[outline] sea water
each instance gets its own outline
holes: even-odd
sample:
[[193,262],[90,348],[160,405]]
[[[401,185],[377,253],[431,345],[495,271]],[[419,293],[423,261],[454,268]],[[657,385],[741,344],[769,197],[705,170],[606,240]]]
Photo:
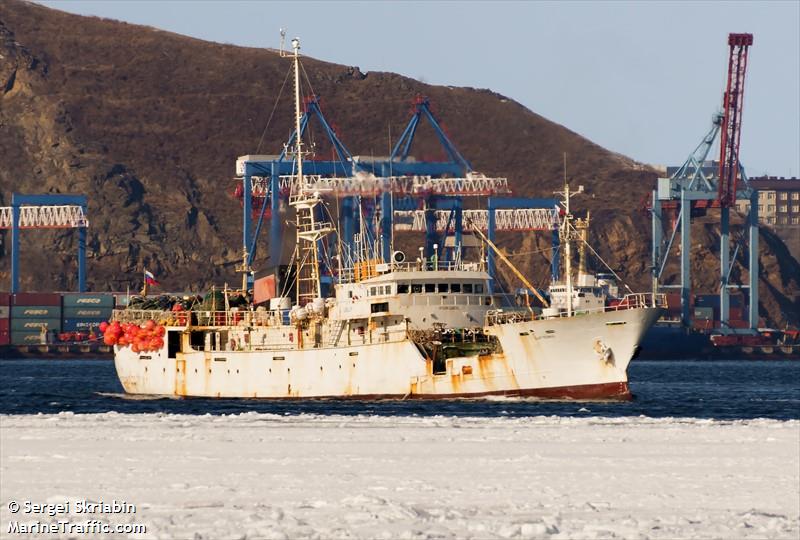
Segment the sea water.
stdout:
[[784,360],[768,361],[633,361],[629,369],[630,388],[635,397],[630,402],[565,400],[549,401],[532,398],[489,398],[438,400],[394,400],[374,401],[323,399],[296,400],[177,398],[126,395],[117,379],[113,362],[101,360],[25,360],[0,360],[0,414],[30,414],[69,411],[76,413],[100,413],[112,411],[124,413],[233,414],[252,411],[287,415],[308,414],[431,416],[519,417],[545,415],[570,416],[644,416],[656,418],[687,417],[726,420],[765,418],[784,420],[800,418],[800,362]]

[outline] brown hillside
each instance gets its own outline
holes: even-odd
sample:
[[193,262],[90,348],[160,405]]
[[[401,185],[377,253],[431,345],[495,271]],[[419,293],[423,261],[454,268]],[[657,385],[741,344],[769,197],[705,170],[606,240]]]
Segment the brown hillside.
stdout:
[[[234,268],[240,257],[241,215],[239,204],[230,197],[235,157],[259,150],[259,141],[289,66],[275,51],[211,43],[144,27],[109,20],[72,15],[15,0],[0,2],[0,203],[8,205],[11,192],[85,193],[90,196],[89,283],[94,290],[122,289],[136,282],[144,265],[158,273],[166,289],[203,288],[212,283],[238,283]],[[594,235],[601,252],[637,288],[647,287],[649,225],[636,208],[654,184],[655,172],[629,159],[609,151],[489,90],[430,86],[400,75],[374,72],[363,75],[357,68],[304,59],[308,80],[345,144],[356,155],[386,155],[390,131],[395,138],[408,120],[411,99],[418,94],[428,95],[451,137],[476,169],[487,174],[508,176],[517,195],[549,197],[562,180],[562,153],[568,153],[570,178],[593,194],[577,203],[593,210]],[[74,288],[74,235],[67,232],[25,232],[23,264],[25,290]],[[797,305],[781,315],[777,305],[793,306],[787,295],[798,290],[797,278],[785,273],[797,269],[774,264],[762,295],[777,324],[796,317]],[[288,99],[279,104],[259,152],[277,153],[290,132],[291,112]],[[503,239],[509,250],[528,253],[547,243],[543,234]],[[420,157],[437,157],[438,150],[429,133],[421,132],[414,153]],[[522,255],[515,260],[535,277],[544,273],[541,255]],[[697,263],[707,271],[698,284],[713,291],[716,263],[705,259]],[[0,276],[8,283],[9,259],[5,251],[0,258]],[[766,237],[764,256],[780,252],[779,242]],[[262,247],[256,266],[268,264]]]

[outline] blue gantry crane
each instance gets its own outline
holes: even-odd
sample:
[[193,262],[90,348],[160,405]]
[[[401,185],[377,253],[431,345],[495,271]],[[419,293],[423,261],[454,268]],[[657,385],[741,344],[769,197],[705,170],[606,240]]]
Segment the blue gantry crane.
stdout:
[[86,230],[88,226],[87,211],[87,197],[82,195],[71,195],[51,194],[29,195],[13,193],[11,207],[0,207],[0,229],[11,229],[11,293],[18,293],[20,276],[19,266],[20,246],[20,231],[24,229],[65,228],[78,228],[78,256],[77,283],[79,292],[86,291]]
[[[413,102],[414,109],[410,120],[387,157],[353,156],[343,144],[323,114],[316,97],[307,98],[298,136],[303,137],[311,119],[318,119],[333,150],[333,160],[304,160],[304,171],[308,188],[340,198],[340,241],[348,251],[353,249],[356,228],[363,224],[373,239],[380,235],[381,257],[385,263],[392,259],[392,230],[423,230],[425,234],[424,255],[430,258],[436,245],[440,261],[461,256],[465,213],[494,239],[497,230],[553,230],[554,247],[553,276],[558,277],[558,210],[556,200],[507,197],[510,193],[506,178],[492,178],[476,173],[446,134],[432,111],[428,98],[418,96]],[[282,248],[281,222],[279,218],[280,198],[288,193],[295,160],[285,150],[276,156],[241,156],[237,162],[237,176],[241,178],[244,215],[243,246],[250,265],[256,252],[258,235],[267,216],[270,221],[270,259],[273,265],[278,263]],[[446,156],[444,161],[420,161],[410,158],[415,136],[422,121],[429,122]],[[488,196],[488,210],[464,210],[463,198],[473,196]],[[397,226],[396,216],[412,214],[412,227]],[[440,233],[454,235],[453,248],[446,252]],[[260,206],[254,231],[252,222],[253,197]],[[378,232],[374,230],[371,212],[379,212]],[[295,129],[284,148],[291,148],[298,134]],[[490,253],[488,264],[490,275],[494,274],[494,257]],[[499,227],[496,216],[499,211],[503,218]]]

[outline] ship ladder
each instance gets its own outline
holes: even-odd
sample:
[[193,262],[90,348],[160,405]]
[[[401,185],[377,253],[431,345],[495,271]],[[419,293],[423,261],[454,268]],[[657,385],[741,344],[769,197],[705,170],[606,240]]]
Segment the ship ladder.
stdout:
[[329,339],[327,345],[330,347],[335,347],[338,343],[344,327],[347,321],[344,320],[337,320],[332,327],[329,335]]

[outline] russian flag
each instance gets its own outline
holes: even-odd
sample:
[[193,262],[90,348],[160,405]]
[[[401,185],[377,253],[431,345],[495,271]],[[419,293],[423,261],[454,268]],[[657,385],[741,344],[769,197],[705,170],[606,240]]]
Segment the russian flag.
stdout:
[[149,271],[145,269],[144,273],[145,279],[145,283],[148,285],[158,285],[158,283],[155,278],[154,274]]

